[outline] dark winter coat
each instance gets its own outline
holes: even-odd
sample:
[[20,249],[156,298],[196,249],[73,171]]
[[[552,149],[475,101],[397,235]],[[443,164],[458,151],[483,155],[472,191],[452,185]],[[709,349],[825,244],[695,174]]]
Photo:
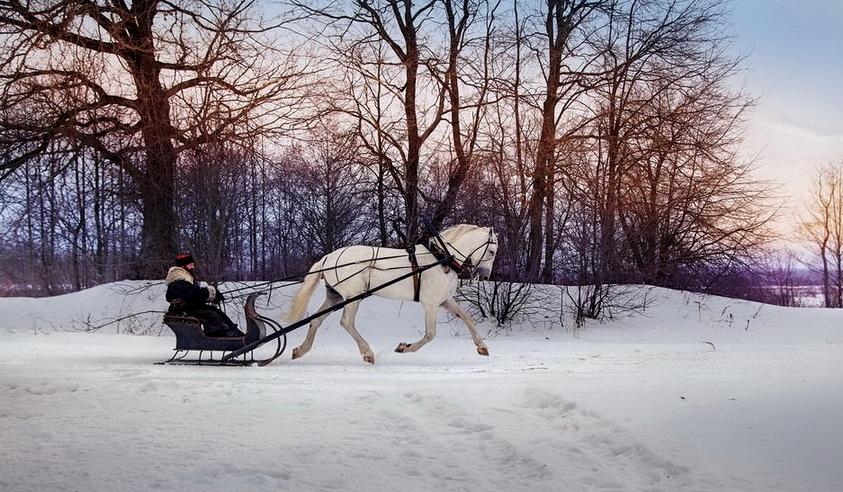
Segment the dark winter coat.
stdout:
[[176,266],[169,269],[165,282],[167,289],[165,297],[170,304],[169,312],[173,314],[184,314],[196,317],[201,320],[206,334],[210,336],[243,336],[242,332],[237,329],[237,325],[220,309],[207,303],[216,300],[218,293],[213,286],[202,287],[197,284],[193,276],[184,268]]
[[169,269],[165,282],[167,286],[166,296],[166,300],[172,304],[176,304],[182,308],[195,308],[204,307],[206,303],[215,300],[217,293],[213,286],[204,287],[200,287],[188,270],[181,267],[176,266]]

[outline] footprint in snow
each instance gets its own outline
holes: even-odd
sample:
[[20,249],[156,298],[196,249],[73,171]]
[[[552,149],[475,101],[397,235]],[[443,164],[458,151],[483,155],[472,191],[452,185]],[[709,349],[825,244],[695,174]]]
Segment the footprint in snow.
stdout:
[[464,434],[470,434],[493,430],[493,426],[478,422],[473,422],[461,417],[459,417],[448,422],[449,426],[455,429],[455,431]]

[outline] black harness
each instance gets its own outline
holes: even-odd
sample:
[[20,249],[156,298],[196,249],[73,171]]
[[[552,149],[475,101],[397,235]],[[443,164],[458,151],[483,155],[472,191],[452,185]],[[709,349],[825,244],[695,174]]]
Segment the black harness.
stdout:
[[443,262],[443,267],[447,270],[449,268],[454,270],[459,276],[466,268],[471,266],[471,262],[469,258],[465,263],[460,263],[456,256],[451,253],[446,244],[438,235],[438,234],[428,240],[428,248],[433,256],[438,260]]
[[[447,267],[453,268],[458,275],[465,270],[472,271],[476,268],[471,258],[477,251],[483,248],[483,252],[481,256],[481,261],[486,256],[489,246],[496,243],[493,239],[494,230],[490,229],[489,236],[486,242],[478,246],[468,254],[464,254],[452,245],[450,246],[436,233],[429,240],[429,248],[431,252],[438,260],[442,260]],[[463,258],[462,262],[449,250],[452,249]]]
[[[428,226],[430,237],[423,241],[432,255],[440,262],[447,273],[451,268],[459,276],[465,271],[473,271],[475,267],[470,257],[481,248],[484,248],[482,257],[485,257],[487,251],[490,245],[494,243],[492,239],[493,235],[493,231],[491,230],[487,241],[476,248],[467,255],[463,254],[453,246],[449,247],[448,243],[445,242],[438,233]],[[419,302],[420,286],[420,277],[415,250],[415,245],[407,246],[407,250],[413,273],[414,291],[414,301]],[[462,263],[450,249],[454,249],[463,258]]]
[[414,302],[418,302],[420,293],[420,274],[417,260],[415,252],[415,244],[412,244],[405,249],[408,251],[409,260],[411,264],[412,273],[413,273],[412,277],[414,286]]
[[[423,220],[424,225],[428,231],[429,237],[421,241],[426,244],[431,254],[440,262],[447,273],[448,269],[453,269],[459,276],[465,268],[450,251],[447,245],[438,233],[433,228],[427,220]],[[420,275],[415,250],[415,244],[412,244],[406,248],[412,268],[414,289],[414,301],[418,303],[420,294]]]

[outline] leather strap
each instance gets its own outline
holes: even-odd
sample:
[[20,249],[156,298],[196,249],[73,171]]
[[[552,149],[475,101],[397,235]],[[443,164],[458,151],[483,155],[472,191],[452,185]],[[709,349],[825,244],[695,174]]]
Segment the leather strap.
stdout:
[[454,270],[459,276],[466,267],[458,261],[455,256],[443,250],[439,245],[436,237],[429,239],[428,248],[433,256],[439,261],[443,261],[442,265],[446,272],[447,272],[449,268]]
[[411,245],[406,248],[408,252],[409,259],[411,264],[412,270],[413,275],[412,275],[414,287],[414,301],[417,302],[419,301],[420,288],[420,277],[417,260],[415,253],[415,245]]

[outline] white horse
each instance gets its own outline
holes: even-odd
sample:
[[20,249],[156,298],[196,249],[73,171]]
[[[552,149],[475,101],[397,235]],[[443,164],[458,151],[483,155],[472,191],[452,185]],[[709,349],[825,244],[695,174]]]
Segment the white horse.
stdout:
[[[293,301],[288,318],[292,322],[302,319],[310,299],[320,280],[324,279],[326,287],[326,298],[319,311],[411,272],[412,267],[407,250],[364,246],[351,246],[331,252],[311,267]],[[488,355],[488,349],[479,335],[472,319],[452,298],[458,285],[458,273],[451,267],[444,265],[430,268],[419,274],[419,300],[424,308],[426,332],[421,339],[413,343],[400,343],[394,351],[402,353],[416,351],[435,338],[437,313],[440,306],[460,318],[466,325],[480,355]],[[497,248],[497,237],[492,229],[471,225],[462,224],[442,231],[440,236],[456,261],[467,269],[473,277],[489,279]],[[365,362],[374,363],[374,355],[369,345],[355,329],[355,319],[360,300],[345,305],[340,323],[355,341]],[[415,288],[414,279],[410,277],[377,291],[374,295],[401,300],[414,300]],[[292,352],[292,359],[300,358],[311,350],[317,330],[330,312],[311,322],[304,342]],[[419,268],[437,261],[426,245],[417,245],[415,251]]]

